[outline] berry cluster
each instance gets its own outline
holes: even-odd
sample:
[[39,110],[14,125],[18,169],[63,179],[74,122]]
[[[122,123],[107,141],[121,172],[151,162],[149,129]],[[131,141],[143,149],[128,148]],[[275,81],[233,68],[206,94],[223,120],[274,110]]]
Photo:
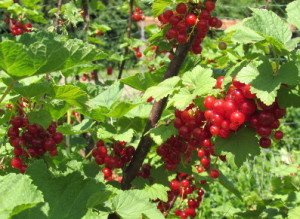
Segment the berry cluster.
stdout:
[[204,191],[199,185],[197,186],[196,182],[191,175],[190,177],[185,173],[178,173],[175,179],[170,182],[170,191],[168,191],[168,201],[166,202],[159,201],[157,208],[162,212],[169,212],[170,208],[176,207],[175,202],[177,198],[180,198],[180,209],[176,208],[174,212],[176,216],[183,218],[192,217],[190,218],[196,217],[196,210],[199,206],[203,199],[204,195]]
[[96,144],[96,148],[92,150],[92,155],[93,155],[97,164],[101,165],[105,164],[106,168],[102,169],[102,171],[106,180],[109,181],[113,180],[112,174],[113,176],[113,174],[112,170],[118,168],[123,168],[126,164],[130,162],[133,155],[136,149],[132,146],[126,146],[126,142],[122,141],[115,142],[110,145],[111,149],[112,149],[108,155],[108,149],[105,145],[105,143],[101,140],[99,140]]
[[132,16],[134,19],[134,20],[138,22],[138,21],[145,20],[146,16],[144,15],[142,10],[140,8],[137,7],[136,6],[135,11]]
[[170,138],[162,145],[157,148],[157,154],[162,157],[162,158],[165,163],[166,169],[171,170],[175,170],[177,165],[183,160],[187,162],[191,160],[192,153],[197,149],[202,147],[209,148],[206,153],[207,157],[211,154],[214,155],[213,146],[210,140],[212,136],[210,132],[207,124],[205,124],[205,120],[203,112],[197,109],[192,103],[185,111],[176,110],[175,113],[174,127],[178,129],[178,135]]
[[6,18],[4,21],[6,21],[4,22],[10,26],[10,30],[11,32],[14,36],[23,34],[25,32],[32,32],[32,24],[30,23],[25,23],[19,22],[15,19]]
[[191,3],[187,4],[183,3],[179,3],[176,7],[175,11],[167,10],[163,13],[158,16],[159,21],[163,24],[162,28],[167,30],[165,36],[175,47],[177,43],[184,43],[188,41],[192,33],[196,30],[197,32],[196,36],[191,47],[191,52],[195,54],[200,54],[202,51],[201,43],[207,34],[210,27],[220,28],[223,22],[216,17],[212,17],[211,13],[215,8],[215,2],[211,1],[207,1],[204,5],[200,4],[195,4]]
[[64,138],[61,132],[56,132],[56,124],[52,123],[46,130],[40,126],[36,124],[29,124],[28,119],[23,116],[16,116],[11,119],[10,122],[12,126],[8,129],[8,134],[10,144],[14,147],[13,153],[17,156],[11,160],[11,166],[19,169],[21,173],[24,173],[26,170],[28,162],[30,158],[36,158],[40,157],[44,155],[48,152],[50,156],[55,156],[58,154],[57,149],[57,145],[62,142]]
[[[212,96],[207,96],[204,101],[204,105],[207,109],[204,114],[206,119],[210,124],[210,131],[212,135],[217,135],[224,138],[229,137],[231,133],[239,129],[244,124],[250,123],[250,127],[256,129],[257,135],[261,137],[260,142],[261,147],[265,148],[271,146],[271,141],[269,137],[272,135],[272,130],[278,129],[280,125],[279,119],[284,117],[286,110],[280,108],[277,102],[274,102],[271,106],[267,106],[257,99],[256,100],[256,95],[251,93],[251,85],[245,84],[237,81],[235,76],[232,80],[232,84],[229,88],[224,99],[216,99]],[[280,140],[283,136],[283,131],[276,131],[274,135],[274,139]],[[223,75],[217,79],[216,88],[222,89]]]
[[140,51],[140,47],[134,47],[132,48],[135,52],[135,56],[138,58],[141,58],[142,57],[142,53]]

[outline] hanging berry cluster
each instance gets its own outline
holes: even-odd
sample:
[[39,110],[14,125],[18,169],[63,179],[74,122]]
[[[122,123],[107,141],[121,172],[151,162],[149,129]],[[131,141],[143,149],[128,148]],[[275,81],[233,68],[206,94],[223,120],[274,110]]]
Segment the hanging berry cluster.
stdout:
[[18,21],[15,19],[11,19],[8,17],[4,20],[6,24],[10,26],[10,30],[13,36],[24,34],[22,33],[26,32],[32,32],[32,24],[30,23],[23,23],[22,21]]
[[215,9],[215,2],[211,1],[206,1],[205,4],[201,3],[197,4],[191,3],[186,4],[184,3],[179,3],[174,11],[168,10],[158,16],[159,21],[162,23],[162,28],[167,30],[165,36],[173,45],[180,43],[184,43],[188,41],[195,29],[197,33],[195,38],[191,47],[191,52],[195,54],[200,54],[202,51],[201,43],[207,34],[210,27],[219,28],[222,26],[222,21],[215,17],[211,16],[211,12]]
[[[173,208],[177,208],[174,210],[174,214],[179,217],[184,218],[190,217],[192,218],[196,217],[197,212],[196,211],[203,199],[204,195],[204,191],[201,187],[201,184],[196,182],[193,178],[193,176],[190,176],[185,173],[178,173],[175,179],[170,182],[170,191],[168,191],[168,201],[166,202],[159,200],[157,207],[162,213],[169,212]],[[180,199],[180,202],[174,202],[178,199]],[[180,203],[177,207],[176,203]]]
[[14,147],[13,152],[15,156],[11,161],[11,166],[19,169],[21,173],[25,172],[27,167],[30,160],[34,158],[39,158],[43,156],[47,153],[51,156],[55,156],[58,154],[57,149],[57,145],[63,141],[63,137],[62,133],[56,131],[56,124],[52,123],[46,130],[40,126],[36,124],[29,124],[28,119],[24,116],[16,116],[11,119],[10,122],[12,126],[8,130],[9,143]]
[[[229,137],[231,133],[233,133],[245,124],[256,130],[257,135],[261,137],[260,142],[261,147],[266,148],[271,146],[271,142],[272,130],[278,129],[280,125],[279,119],[283,118],[286,113],[286,109],[281,109],[276,101],[272,105],[268,106],[264,104],[256,98],[256,95],[251,93],[251,85],[238,82],[233,76],[232,84],[229,88],[224,98],[216,99],[212,96],[207,96],[204,101],[204,105],[207,109],[204,114],[206,119],[210,124],[210,131],[212,135],[216,135],[225,138]],[[279,130],[274,133],[274,138],[279,141],[284,136],[282,131]],[[221,89],[224,77],[220,76],[217,80],[216,88]]]
[[[197,151],[197,154],[200,160],[200,164],[195,167],[200,173],[206,170],[212,178],[218,178],[220,174],[218,170],[211,168],[211,156],[218,156],[214,152],[213,136],[224,138],[228,138],[232,133],[236,133],[240,128],[245,127],[254,128],[260,139],[259,143],[261,147],[266,148],[271,146],[271,137],[277,140],[283,139],[283,132],[279,130],[275,131],[280,125],[279,119],[284,117],[286,110],[280,108],[276,101],[271,106],[267,106],[257,99],[255,94],[250,93],[251,85],[240,83],[233,76],[232,83],[226,93],[222,90],[220,94],[223,98],[216,98],[212,96],[205,97],[204,102],[205,111],[199,110],[193,103],[183,111],[176,110],[175,113],[174,127],[178,129],[178,135],[170,138],[162,145],[157,148],[157,154],[162,157],[165,164],[166,169],[171,170],[175,170],[178,164],[190,161],[193,151]],[[224,77],[222,76],[217,79],[216,85],[215,89],[221,89]],[[220,160],[226,161],[226,156],[219,156]]]
[[118,168],[123,168],[126,164],[130,162],[133,155],[136,149],[132,146],[126,146],[126,142],[122,141],[115,142],[110,145],[111,150],[109,151],[102,140],[100,140],[96,143],[96,147],[92,152],[93,157],[94,157],[97,164],[101,165],[105,164],[105,168],[102,169],[102,171],[106,180],[109,181],[114,180],[112,170]]
[[143,12],[140,8],[136,7],[135,10],[135,11],[132,16],[136,22],[137,21],[145,20],[146,17],[145,16],[143,13]]

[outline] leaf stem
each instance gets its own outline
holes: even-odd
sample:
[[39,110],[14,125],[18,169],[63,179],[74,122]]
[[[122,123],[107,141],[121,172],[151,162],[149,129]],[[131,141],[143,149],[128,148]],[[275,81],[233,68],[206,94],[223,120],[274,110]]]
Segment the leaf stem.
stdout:
[[2,102],[8,94],[12,89],[15,83],[15,81],[12,81],[14,82],[10,82],[12,83],[7,87],[0,100],[0,103],[2,103]]

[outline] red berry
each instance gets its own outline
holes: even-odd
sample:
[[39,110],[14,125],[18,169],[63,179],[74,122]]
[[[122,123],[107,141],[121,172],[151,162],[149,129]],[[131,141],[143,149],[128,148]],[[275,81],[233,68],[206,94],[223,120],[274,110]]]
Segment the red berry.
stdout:
[[210,164],[210,159],[206,157],[203,157],[200,162],[202,162],[200,163],[204,166],[206,166]]
[[275,132],[274,137],[276,140],[281,140],[283,138],[284,134],[282,131],[279,130]]
[[192,14],[188,14],[185,19],[185,20],[187,24],[187,25],[192,26],[196,24],[197,20],[197,19],[196,15]]
[[232,79],[232,84],[237,88],[241,88],[245,86],[245,84],[236,80],[236,74]]
[[271,140],[268,138],[262,137],[264,138],[260,138],[259,143],[262,148],[269,148],[271,145]]
[[57,144],[61,143],[63,140],[64,139],[63,134],[59,132],[54,132],[56,133],[52,134],[52,138],[55,142]]
[[245,121],[245,116],[242,112],[238,111],[233,112],[230,116],[230,120],[233,124],[240,125],[244,123]]
[[226,76],[219,76],[216,81],[216,88],[221,89],[222,89],[222,84],[225,77]]
[[180,187],[180,182],[176,180],[172,180],[170,183],[170,187],[172,191],[173,190],[174,191],[179,189]]
[[22,163],[23,163],[21,159],[18,157],[14,157],[11,161],[11,166],[14,168],[21,168],[22,167]]
[[204,157],[206,152],[205,151],[204,149],[199,149],[198,152],[198,154],[197,154],[199,158],[200,158]]
[[141,58],[142,57],[142,53],[140,52],[136,52],[135,55],[137,58]]
[[257,129],[257,134],[262,137],[267,137],[271,135],[272,131],[272,129],[268,127],[263,126],[259,126]]
[[205,1],[205,7],[207,11],[213,11],[215,8],[215,2],[211,1],[207,1],[206,3]]
[[204,100],[204,104],[205,108],[209,109],[213,109],[215,100],[216,99],[212,96],[206,96]]
[[190,185],[190,181],[186,179],[185,179],[181,181],[181,186],[185,188],[189,187]]
[[113,68],[111,67],[107,67],[107,75],[112,75],[113,71]]
[[108,168],[104,168],[102,169],[102,173],[103,173],[105,177],[111,177],[112,175],[112,170]]
[[210,171],[210,176],[213,178],[218,178],[220,176],[220,172],[218,170],[214,169]]
[[184,3],[179,3],[176,7],[176,12],[179,14],[185,14],[187,11],[187,5]]

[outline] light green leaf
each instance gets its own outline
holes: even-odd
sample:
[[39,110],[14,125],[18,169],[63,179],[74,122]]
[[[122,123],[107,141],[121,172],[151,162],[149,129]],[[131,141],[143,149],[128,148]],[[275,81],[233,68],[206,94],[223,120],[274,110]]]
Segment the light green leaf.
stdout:
[[122,82],[125,84],[130,86],[131,87],[141,91],[145,91],[148,88],[156,85],[160,82],[161,82],[163,77],[162,74],[151,73],[147,72],[148,73],[139,73],[120,80]]
[[14,4],[13,0],[2,0],[0,3],[0,8],[7,8],[13,4]]
[[178,130],[172,125],[160,125],[159,127],[151,129],[149,132],[151,137],[157,145],[161,145],[162,144],[169,138],[174,135],[178,134]]
[[240,167],[248,158],[252,158],[260,153],[260,147],[258,143],[258,139],[256,138],[256,134],[253,130],[246,128],[242,128],[244,129],[240,129],[237,133],[232,134],[229,138],[224,138],[218,137],[216,140],[215,146],[215,150],[216,154],[224,154],[228,153],[232,154],[234,158],[234,162],[236,166]]
[[184,88],[180,89],[179,93],[176,94],[168,100],[168,106],[166,107],[170,107],[172,105],[178,109],[181,110],[183,110],[191,104],[196,97],[197,96],[194,92],[194,94],[191,94],[189,90],[187,88]]
[[51,84],[47,83],[34,83],[27,86],[23,86],[18,84],[13,87],[13,90],[20,94],[21,95],[26,98],[30,98],[34,97],[39,98],[48,93],[52,91],[52,87]]
[[32,181],[29,176],[26,175],[10,173],[10,174],[4,176],[0,176],[0,195],[1,193],[0,200],[0,218],[3,219],[11,218],[11,216],[15,215],[29,208],[33,207],[39,203],[43,202],[43,197],[42,193],[38,190],[36,186],[32,184]]
[[133,190],[129,190],[127,191],[123,191],[112,199],[112,211],[117,213],[123,219],[137,219],[141,218],[143,214],[147,216],[149,218],[162,219],[164,218],[160,211],[157,209],[155,204],[150,202],[147,193],[143,191]]
[[134,104],[127,102],[115,102],[112,107],[110,111],[107,115],[107,116],[116,118],[120,118],[124,116],[127,113],[134,108],[140,104]]
[[170,189],[170,188],[161,184],[155,184],[151,185],[146,185],[144,191],[146,191],[151,200],[154,200],[159,199],[165,202],[169,201],[168,200],[168,196],[167,191],[171,190]]
[[245,20],[244,25],[255,31],[265,38],[266,40],[275,46],[279,49],[283,49],[285,44],[291,39],[292,35],[289,25],[285,22],[277,15],[274,12],[262,9],[258,9],[252,8],[253,13],[252,17]]
[[167,96],[171,94],[177,89],[176,87],[177,85],[180,81],[180,77],[176,76],[169,78],[160,83],[156,86],[151,87],[147,89],[143,96],[143,99],[147,100],[149,97],[153,97],[156,101],[158,101]]
[[25,7],[32,8],[36,8],[36,4],[40,2],[42,0],[21,0],[21,2]]
[[134,132],[134,130],[132,129],[126,129],[119,127],[115,127],[111,125],[107,124],[103,123],[105,124],[101,124],[97,131],[97,137],[100,139],[107,139],[112,138],[119,141],[123,141],[130,142],[133,136]]
[[241,24],[238,24],[234,26],[238,26],[233,30],[235,31],[232,36],[232,40],[235,42],[242,43],[254,43],[259,42],[265,39],[263,37],[253,30]]
[[107,89],[94,98],[92,99],[90,99],[88,104],[92,106],[93,107],[104,106],[102,107],[110,108],[115,101],[119,100],[122,94],[123,88],[124,87],[122,83],[118,82],[116,82]]
[[289,209],[288,215],[288,219],[296,219],[300,218],[300,206],[294,208],[290,210]]
[[54,99],[63,100],[70,104],[71,105],[79,106],[80,107],[84,107],[86,102],[87,102],[88,98],[87,93],[82,90],[79,87],[71,85],[63,85],[61,86],[55,86],[54,89]]
[[288,18],[288,22],[289,22],[295,26],[299,29],[300,29],[300,1],[298,0],[292,2],[287,5],[286,10]]
[[215,85],[216,81],[215,80],[212,76],[213,73],[211,69],[206,69],[198,65],[192,71],[186,72],[183,76],[182,81],[183,79],[183,84],[189,88],[195,94],[201,96],[210,93]]
[[291,62],[284,64],[280,69],[277,74],[274,74],[271,64],[269,63],[267,59],[261,59],[264,61],[255,64],[251,63],[240,71],[237,76],[236,79],[241,82],[252,85],[251,92],[256,94],[259,99],[267,105],[271,105],[274,102],[277,95],[277,92],[283,82],[284,83],[290,85],[297,84],[299,82],[298,69],[295,63]]
[[28,117],[30,124],[36,124],[40,125],[45,129],[47,129],[51,123],[52,121],[51,115],[48,111],[44,109],[40,109],[39,111],[31,111],[28,115]]
[[160,14],[164,12],[165,8],[172,4],[173,3],[172,0],[155,0],[152,5],[152,11],[154,16],[158,16]]
[[67,135],[80,134],[88,131],[95,123],[94,121],[88,119],[84,119],[80,124],[74,126],[70,124],[65,123],[62,125],[57,127],[57,131],[61,132],[62,134]]
[[77,8],[73,1],[65,4],[62,7],[62,12],[64,17],[71,23],[76,27],[77,23],[83,21],[83,17],[82,17],[80,12],[80,8]]

